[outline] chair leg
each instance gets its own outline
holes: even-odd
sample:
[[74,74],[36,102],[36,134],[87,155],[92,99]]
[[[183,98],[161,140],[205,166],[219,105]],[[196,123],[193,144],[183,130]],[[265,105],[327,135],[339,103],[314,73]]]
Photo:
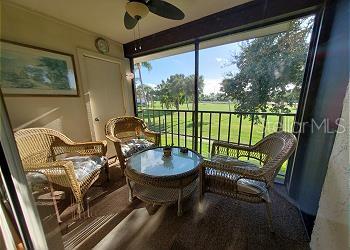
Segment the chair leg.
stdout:
[[105,173],[107,182],[111,181],[110,180],[109,167],[108,163],[107,162],[105,165]]
[[54,189],[51,182],[49,183],[51,196],[52,198],[55,211],[58,223],[62,223],[59,212],[56,199],[55,196]]
[[269,227],[271,233],[275,233],[274,232],[272,221],[272,215],[271,202],[265,202],[267,214],[268,223]]
[[88,197],[85,197],[84,200],[86,208],[87,217],[90,218],[91,217],[90,210],[90,199],[92,198]]
[[125,177],[125,175],[124,171],[126,167],[125,164],[124,160],[120,160],[119,163],[120,163],[120,167],[122,172],[122,177]]

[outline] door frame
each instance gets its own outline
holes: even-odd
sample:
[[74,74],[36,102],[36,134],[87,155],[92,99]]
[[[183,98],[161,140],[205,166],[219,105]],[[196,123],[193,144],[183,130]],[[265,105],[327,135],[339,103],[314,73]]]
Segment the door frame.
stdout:
[[126,80],[123,72],[126,72],[124,61],[123,59],[113,57],[101,54],[81,48],[77,48],[78,60],[78,68],[79,66],[82,82],[82,95],[84,99],[87,111],[88,121],[92,140],[96,140],[96,134],[93,123],[94,123],[94,118],[92,117],[91,100],[89,93],[89,85],[88,80],[87,69],[84,61],[84,57],[87,57],[108,62],[118,64],[120,65],[121,75],[120,77],[121,81],[121,91],[123,104],[124,116],[127,112],[127,109],[125,96],[128,96],[125,92],[126,88]]
[[[34,201],[30,187],[28,185],[22,163],[15,140],[13,131],[1,90],[0,91],[0,169],[2,181],[4,185],[5,191],[12,210],[15,221],[18,227],[19,233],[26,249],[48,249],[47,239]],[[11,241],[10,235],[3,235],[5,242]],[[6,223],[0,217],[1,226]],[[59,241],[56,248],[61,249]]]

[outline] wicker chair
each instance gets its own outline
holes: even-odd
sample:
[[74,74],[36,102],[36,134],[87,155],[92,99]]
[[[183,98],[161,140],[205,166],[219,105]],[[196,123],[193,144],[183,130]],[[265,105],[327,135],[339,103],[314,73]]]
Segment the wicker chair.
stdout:
[[[71,189],[77,204],[77,209],[79,217],[81,213],[84,209],[83,202],[84,195],[90,187],[98,178],[101,172],[101,167],[90,172],[80,180],[77,177],[73,162],[64,158],[65,155],[74,154],[81,156],[97,156],[101,158],[106,155],[107,147],[107,141],[98,142],[76,143],[57,131],[45,128],[27,128],[15,132],[15,138],[24,169],[27,173],[37,172],[45,175],[51,187],[51,192],[53,194],[52,183]],[[53,195],[53,199],[57,217],[60,222],[56,201]],[[105,159],[103,163],[108,179],[108,163]]]
[[[273,233],[271,207],[271,201],[269,195],[269,191],[273,185],[274,180],[282,165],[290,156],[296,148],[297,141],[293,134],[285,132],[278,132],[271,134],[252,146],[245,146],[222,142],[214,141],[212,147],[211,161],[204,161],[200,167],[200,198],[203,199],[204,193],[210,192],[227,196],[248,202],[257,203],[266,203],[268,222],[271,231]],[[255,160],[259,164],[255,164],[245,161],[239,160],[241,157]]]
[[[105,133],[107,138],[114,143],[117,155],[123,174],[126,166],[126,159],[134,153],[147,147],[160,145],[160,133],[156,132],[150,131],[144,121],[138,118],[129,116],[124,116],[110,119],[107,123],[105,127]],[[140,140],[146,141],[147,144],[141,145],[141,147],[135,147],[131,150],[125,150],[125,146],[132,144],[135,139]]]

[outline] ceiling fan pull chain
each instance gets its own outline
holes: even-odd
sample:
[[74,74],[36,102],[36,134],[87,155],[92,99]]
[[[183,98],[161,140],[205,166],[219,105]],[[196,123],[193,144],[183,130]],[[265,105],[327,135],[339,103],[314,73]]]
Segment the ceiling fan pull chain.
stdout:
[[136,36],[136,32],[134,28],[133,31],[133,32],[135,44],[134,50],[137,51],[137,45]]
[[138,22],[138,30],[139,44],[139,50],[141,50],[142,49],[141,44],[140,30],[140,22]]

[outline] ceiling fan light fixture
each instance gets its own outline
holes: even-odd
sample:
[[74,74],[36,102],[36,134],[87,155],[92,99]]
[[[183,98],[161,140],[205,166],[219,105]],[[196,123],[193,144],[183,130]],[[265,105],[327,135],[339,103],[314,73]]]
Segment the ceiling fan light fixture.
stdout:
[[136,19],[141,19],[145,17],[149,12],[149,10],[147,6],[143,3],[137,2],[128,2],[126,5],[126,10],[130,16]]

